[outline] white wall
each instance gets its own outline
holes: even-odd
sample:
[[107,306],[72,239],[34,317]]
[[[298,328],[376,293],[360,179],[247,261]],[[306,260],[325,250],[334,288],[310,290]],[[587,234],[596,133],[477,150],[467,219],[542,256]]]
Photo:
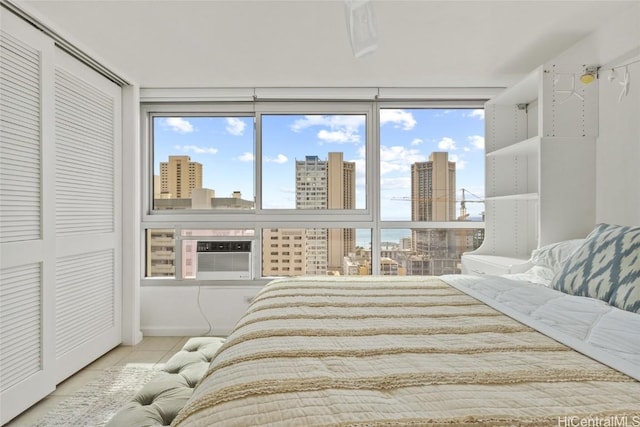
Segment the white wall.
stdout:
[[246,311],[252,298],[256,295],[262,287],[258,285],[220,285],[216,286],[142,286],[141,291],[141,329],[144,335],[157,336],[225,336],[229,334],[237,322]]
[[640,225],[640,61],[628,66],[630,77],[629,94],[618,101],[622,87],[619,83],[623,78],[624,68],[616,70],[618,77],[610,83],[607,78],[609,71],[604,72],[600,79],[600,128],[596,151],[597,165],[596,173],[597,179],[597,198],[596,221],[627,225]]
[[[571,64],[601,65],[599,83],[599,135],[596,146],[596,222],[605,222],[626,225],[640,225],[640,63],[629,64],[630,80],[629,94],[618,102],[621,87],[617,81],[608,82],[609,68],[640,60],[640,4],[636,4],[600,29],[571,48],[558,57],[559,61]],[[618,69],[619,81],[622,77],[623,69]]]

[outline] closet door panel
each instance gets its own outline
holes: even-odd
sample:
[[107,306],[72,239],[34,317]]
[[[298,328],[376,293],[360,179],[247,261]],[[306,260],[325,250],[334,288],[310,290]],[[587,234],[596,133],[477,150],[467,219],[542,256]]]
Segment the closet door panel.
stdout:
[[56,186],[55,221],[56,243],[56,351],[57,381],[61,381],[121,342],[120,215],[120,158],[121,88],[78,62],[59,49],[55,58],[55,180]]
[[52,159],[47,159],[43,141],[52,116],[52,108],[46,105],[48,74],[52,69],[54,46],[51,40],[11,14],[3,13],[0,17],[0,285],[0,423],[4,424],[55,389],[55,377],[53,367],[53,310],[53,268],[55,260],[55,244],[46,213],[53,199],[47,198],[44,174]]

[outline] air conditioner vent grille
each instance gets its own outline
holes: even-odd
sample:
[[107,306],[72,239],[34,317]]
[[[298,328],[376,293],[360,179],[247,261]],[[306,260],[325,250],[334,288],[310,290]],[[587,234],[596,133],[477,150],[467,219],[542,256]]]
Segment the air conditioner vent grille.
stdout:
[[196,278],[200,280],[242,280],[251,279],[251,272],[252,266],[251,255],[252,241],[198,241],[197,246],[197,263]]
[[213,272],[236,271],[245,271],[248,269],[250,258],[250,253],[241,253],[234,252],[230,253],[198,253],[198,272]]

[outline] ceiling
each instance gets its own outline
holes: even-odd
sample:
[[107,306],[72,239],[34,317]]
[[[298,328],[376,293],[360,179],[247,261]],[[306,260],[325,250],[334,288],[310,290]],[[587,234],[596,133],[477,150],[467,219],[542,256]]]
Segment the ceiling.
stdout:
[[347,25],[348,9],[344,0],[257,0],[143,1],[57,0],[36,1],[14,0],[18,4],[127,79],[145,87],[441,87],[499,87],[511,84],[540,64],[553,58],[638,1],[430,1],[372,0],[373,21],[378,40],[374,52],[357,57],[352,50]]

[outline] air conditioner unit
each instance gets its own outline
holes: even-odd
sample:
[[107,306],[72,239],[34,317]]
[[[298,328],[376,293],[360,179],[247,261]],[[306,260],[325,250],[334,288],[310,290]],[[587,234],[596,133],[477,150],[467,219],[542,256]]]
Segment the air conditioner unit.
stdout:
[[201,280],[251,280],[252,262],[251,258],[252,250],[252,241],[197,241],[197,260],[196,279]]

